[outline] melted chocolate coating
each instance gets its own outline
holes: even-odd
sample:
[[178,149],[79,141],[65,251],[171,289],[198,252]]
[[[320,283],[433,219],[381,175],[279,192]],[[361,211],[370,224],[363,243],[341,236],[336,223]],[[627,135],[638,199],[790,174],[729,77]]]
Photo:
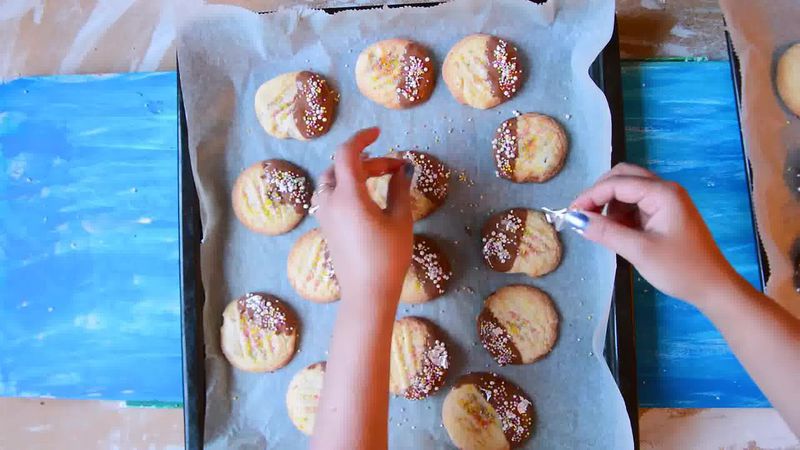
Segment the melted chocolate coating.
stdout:
[[267,191],[270,199],[281,204],[294,206],[295,211],[299,214],[304,214],[308,210],[313,192],[313,188],[310,179],[304,171],[299,167],[287,161],[283,160],[272,159],[261,162],[263,171],[261,177],[267,185]]
[[520,351],[513,342],[510,335],[493,314],[488,307],[484,307],[477,318],[478,333],[482,343],[486,349],[498,363],[501,367],[508,364],[522,364],[522,357]]
[[239,312],[248,322],[257,326],[265,330],[273,331],[277,334],[284,334],[288,335],[294,333],[298,328],[299,323],[297,317],[292,310],[288,307],[277,297],[269,294],[261,293],[249,293],[237,299],[237,307]]
[[433,299],[445,293],[447,286],[452,275],[450,263],[435,241],[429,238],[415,234],[414,240],[411,266],[418,280],[422,283],[423,289],[429,298]]
[[512,269],[519,250],[519,246],[524,232],[527,215],[527,210],[523,208],[513,208],[496,214],[489,218],[482,230],[482,253],[485,261],[494,271],[507,272]]
[[516,48],[512,44],[505,40],[494,36],[490,36],[487,43],[487,53],[489,62],[488,75],[491,86],[492,93],[494,97],[506,99],[511,98],[521,86],[522,80],[522,70],[519,62]]
[[435,85],[435,72],[432,60],[427,49],[415,42],[411,42],[406,45],[405,52],[400,58],[401,70],[401,76],[397,88],[398,97],[400,104],[404,107],[412,106],[427,100],[430,96]]
[[483,372],[473,372],[461,377],[457,382],[455,388],[472,383],[480,391],[484,399],[495,409],[507,440],[512,448],[519,447],[531,434],[534,421],[534,414],[532,403],[524,392],[516,385],[495,374]]
[[513,180],[514,169],[516,160],[518,156],[517,118],[512,118],[503,122],[496,131],[492,144],[493,153],[497,170],[497,176],[504,179]]
[[304,138],[309,139],[326,134],[332,125],[338,101],[338,95],[321,75],[307,71],[298,72],[296,80],[297,91],[293,113],[293,117],[299,131]]

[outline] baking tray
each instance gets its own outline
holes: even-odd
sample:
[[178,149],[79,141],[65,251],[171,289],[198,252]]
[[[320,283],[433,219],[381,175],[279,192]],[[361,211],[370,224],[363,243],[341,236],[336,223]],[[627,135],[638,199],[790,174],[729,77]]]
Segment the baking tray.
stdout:
[[760,281],[760,285],[762,292],[766,290],[766,281],[769,277],[769,267],[765,249],[758,231],[755,214],[752,203],[753,193],[753,181],[752,168],[748,150],[742,134],[741,118],[742,98],[742,84],[740,68],[740,62],[735,52],[729,31],[725,30],[725,35],[729,59],[736,106],[737,119],[739,123],[739,131],[740,141],[743,152],[744,169],[748,185],[749,193],[748,202],[750,203],[751,217],[754,233],[754,238],[758,247],[757,255]]
[[[181,299],[184,419],[185,445],[187,449],[202,449],[204,444],[205,394],[205,363],[203,321],[204,292],[199,261],[202,233],[199,204],[191,167],[188,145],[188,132],[180,82],[180,69],[178,64],[177,74],[179,117],[179,172]],[[628,262],[618,256],[614,289],[608,323],[604,355],[624,399],[633,432],[634,448],[638,450],[638,404],[632,283],[632,269]],[[590,67],[589,74],[605,94],[611,111],[612,131],[612,165],[626,160],[618,29],[615,21],[613,33],[609,42]],[[344,10],[376,8],[376,6],[345,8],[328,8],[323,10],[331,15]],[[441,2],[430,2],[406,5],[399,4],[388,7],[431,7]]]

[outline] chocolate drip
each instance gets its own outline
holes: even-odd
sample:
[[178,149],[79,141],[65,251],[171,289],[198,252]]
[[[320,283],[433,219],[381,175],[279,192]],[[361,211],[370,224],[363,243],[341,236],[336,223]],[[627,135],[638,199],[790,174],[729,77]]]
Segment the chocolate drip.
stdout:
[[294,121],[301,135],[305,138],[313,138],[325,134],[332,124],[338,97],[328,83],[321,75],[307,71],[297,73],[296,82],[297,93],[295,99],[295,106],[293,112]]
[[304,214],[309,207],[313,189],[309,178],[302,169],[288,161],[273,159],[262,162],[262,173],[261,178],[266,183],[267,189],[267,196],[273,201],[281,204],[294,206],[295,211],[299,214]]
[[460,378],[456,384],[455,388],[470,384],[475,386],[484,398],[495,410],[506,438],[512,448],[519,447],[531,434],[534,418],[534,413],[532,403],[521,389],[514,384],[497,375],[483,372],[473,372]]
[[412,41],[406,45],[404,54],[400,57],[401,73],[397,88],[399,102],[404,108],[421,102],[427,99],[430,95],[433,89],[435,80],[435,74],[432,61],[427,50],[419,44]]
[[237,307],[241,316],[245,318],[247,322],[255,325],[262,329],[275,332],[277,334],[292,334],[298,327],[298,321],[294,312],[281,302],[279,298],[269,294],[259,293],[249,293],[237,299]]
[[416,277],[421,283],[425,292],[430,299],[435,298],[445,293],[447,286],[452,275],[451,267],[448,260],[438,246],[435,241],[426,237],[416,235],[414,239],[412,258],[411,265]]
[[515,260],[518,254],[519,248],[525,228],[525,224],[527,217],[527,210],[523,208],[514,208],[496,214],[489,219],[482,230],[482,253],[485,261],[494,271],[507,272],[512,269]]
[[501,367],[508,364],[522,364],[522,357],[520,352],[514,343],[508,331],[506,330],[488,307],[484,307],[477,319],[478,333],[483,345],[498,363]]
[[497,170],[496,175],[501,178],[512,180],[516,161],[519,151],[518,146],[517,127],[518,123],[517,118],[512,118],[503,122],[496,132],[495,137],[492,142],[492,146]]
[[521,68],[518,60],[516,48],[507,41],[494,36],[489,36],[486,48],[489,63],[488,76],[491,87],[491,92],[494,97],[506,99],[512,97],[521,86],[522,78]]

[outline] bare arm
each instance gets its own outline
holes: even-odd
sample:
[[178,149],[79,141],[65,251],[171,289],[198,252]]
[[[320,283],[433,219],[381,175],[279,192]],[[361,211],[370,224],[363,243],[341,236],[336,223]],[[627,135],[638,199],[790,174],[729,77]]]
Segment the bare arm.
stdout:
[[[646,169],[626,164],[619,164],[575,200],[572,207],[584,211],[590,220],[583,232],[586,238],[604,245],[629,260],[647,280],[661,291],[688,302],[699,308],[720,331],[739,360],[795,434],[800,435],[800,321],[750,285],[731,267],[718,248],[691,199],[682,187],[660,179]],[[606,215],[600,213],[606,207]]]
[[[390,345],[394,319],[404,276],[410,263],[413,236],[409,194],[410,176],[402,160],[381,158],[365,160],[361,158],[361,151],[378,137],[377,128],[359,132],[337,152],[334,167],[323,175],[313,201],[319,207],[315,214],[322,226],[342,294],[329,352],[323,389],[311,443],[313,449],[375,450],[387,447]],[[368,197],[365,184],[367,177],[391,173],[386,211],[382,210]]]

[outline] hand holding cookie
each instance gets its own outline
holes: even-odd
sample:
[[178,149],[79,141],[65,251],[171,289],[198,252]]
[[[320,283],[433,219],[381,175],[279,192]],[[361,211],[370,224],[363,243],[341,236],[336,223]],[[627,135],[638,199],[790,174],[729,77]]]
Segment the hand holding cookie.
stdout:
[[[345,299],[349,291],[364,294],[392,294],[389,298],[399,298],[403,280],[410,263],[413,237],[410,201],[410,178],[403,169],[406,165],[403,160],[388,158],[362,159],[363,150],[378,138],[379,128],[370,128],[359,132],[340,147],[335,156],[335,163],[320,178],[317,190],[312,198],[312,211],[319,221],[328,246],[336,275]],[[367,191],[366,182],[367,178],[392,173],[389,183],[387,205],[383,210],[372,201]],[[370,299],[372,295],[351,295],[352,298]]]

